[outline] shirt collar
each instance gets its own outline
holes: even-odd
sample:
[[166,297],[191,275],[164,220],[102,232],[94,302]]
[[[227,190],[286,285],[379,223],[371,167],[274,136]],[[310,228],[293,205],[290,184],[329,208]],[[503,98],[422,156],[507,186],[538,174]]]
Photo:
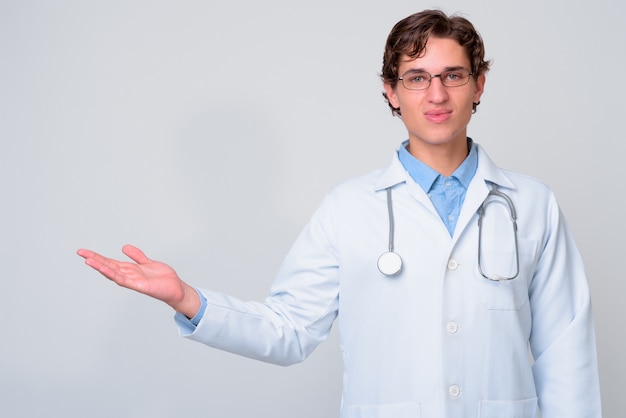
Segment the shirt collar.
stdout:
[[[425,192],[429,192],[435,181],[439,178],[440,174],[436,171],[411,155],[406,148],[409,140],[405,140],[402,144],[398,151],[398,158],[406,170],[412,178]],[[467,157],[457,169],[453,172],[451,176],[459,180],[466,189],[469,185],[476,172],[478,164],[478,157],[477,148],[471,138],[467,138],[468,144],[470,151]]]

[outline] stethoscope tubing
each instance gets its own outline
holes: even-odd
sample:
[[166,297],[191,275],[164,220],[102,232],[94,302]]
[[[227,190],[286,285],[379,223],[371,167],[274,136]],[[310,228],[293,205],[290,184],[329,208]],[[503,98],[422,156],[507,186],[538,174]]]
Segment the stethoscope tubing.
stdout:
[[389,277],[397,275],[402,269],[402,258],[394,250],[394,243],[395,223],[393,207],[391,187],[386,189],[389,226],[389,232],[388,251],[382,254],[377,261],[377,267],[381,273]]
[[[478,209],[478,268],[481,275],[488,280],[496,281],[511,280],[515,278],[519,275],[519,251],[517,233],[517,213],[512,199],[506,194],[498,190],[494,184],[487,196]],[[489,198],[493,196],[501,198],[506,202],[512,223],[514,239],[515,249],[516,269],[515,274],[509,277],[496,274],[487,275],[482,268],[482,222],[486,205],[491,202]],[[388,251],[382,254],[377,261],[377,266],[380,272],[387,276],[396,276],[402,269],[402,258],[394,251],[395,231],[395,223],[393,207],[392,191],[392,187],[387,187],[386,192],[389,226],[389,230]]]
[[[517,232],[517,213],[512,199],[506,194],[500,191],[494,186],[490,191],[488,195],[481,205],[478,210],[478,269],[481,275],[485,278],[494,281],[511,280],[515,278],[519,275],[519,252]],[[515,247],[516,269],[515,274],[509,277],[496,274],[487,275],[483,270],[482,265],[482,222],[486,205],[490,203],[489,199],[492,195],[503,199],[507,204],[512,224]]]

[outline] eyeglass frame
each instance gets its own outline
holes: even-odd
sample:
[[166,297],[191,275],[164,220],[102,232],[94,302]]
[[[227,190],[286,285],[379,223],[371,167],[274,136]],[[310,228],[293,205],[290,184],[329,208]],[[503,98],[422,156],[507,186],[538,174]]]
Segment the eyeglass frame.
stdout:
[[[468,84],[471,78],[475,73],[464,67],[457,67],[453,68],[447,69],[437,74],[432,74],[426,71],[422,70],[409,70],[396,79],[400,81],[403,87],[408,90],[415,91],[425,90],[429,88],[434,78],[439,78],[441,82],[443,87],[460,87]],[[428,74],[429,78],[426,86],[422,88],[412,88],[405,86],[404,79],[407,74],[412,72]],[[441,77],[446,73],[454,72],[460,70],[467,71],[467,81],[462,84],[451,86],[445,84],[444,78]]]

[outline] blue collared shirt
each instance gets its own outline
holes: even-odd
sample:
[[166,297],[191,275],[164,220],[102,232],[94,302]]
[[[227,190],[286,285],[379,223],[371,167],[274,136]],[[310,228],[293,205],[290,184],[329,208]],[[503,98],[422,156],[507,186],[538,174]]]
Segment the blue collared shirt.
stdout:
[[406,148],[408,141],[403,142],[398,152],[399,160],[412,178],[427,193],[449,232],[452,237],[463,204],[468,187],[477,170],[478,158],[477,151],[472,140],[468,137],[469,154],[459,167],[448,177],[443,176],[433,169],[411,155]]

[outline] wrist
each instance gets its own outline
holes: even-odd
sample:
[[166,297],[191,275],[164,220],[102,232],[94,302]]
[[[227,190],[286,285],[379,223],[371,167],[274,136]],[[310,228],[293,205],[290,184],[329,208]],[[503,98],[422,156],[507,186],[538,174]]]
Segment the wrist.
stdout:
[[170,305],[174,310],[184,315],[188,318],[193,318],[198,312],[201,306],[201,302],[200,297],[196,289],[190,286],[183,282],[183,296],[182,300],[178,303]]

